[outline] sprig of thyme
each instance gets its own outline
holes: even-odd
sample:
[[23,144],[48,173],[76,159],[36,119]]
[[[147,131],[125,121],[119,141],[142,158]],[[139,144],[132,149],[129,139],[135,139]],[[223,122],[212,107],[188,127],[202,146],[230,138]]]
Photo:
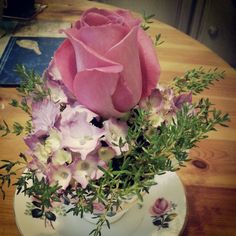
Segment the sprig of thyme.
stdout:
[[165,42],[162,40],[161,39],[161,34],[160,33],[155,35],[155,39],[154,44],[156,47],[162,44],[163,43]]
[[205,71],[204,69],[200,67],[199,69],[195,69],[187,71],[182,77],[176,77],[173,79],[172,88],[178,93],[192,92],[195,95],[201,92],[205,89],[209,89],[209,85],[213,85],[213,82],[218,81],[224,78],[224,71],[218,71],[217,69]]
[[1,136],[2,137],[6,136],[11,133],[17,135],[15,136],[19,136],[24,130],[26,134],[30,133],[32,129],[32,125],[30,120],[26,122],[25,126],[22,125],[18,122],[14,122],[11,128],[9,126],[5,120],[3,120],[3,121],[0,125],[0,131],[3,132]]
[[[145,31],[146,31],[150,28],[150,24],[154,23],[153,22],[152,19],[155,15],[156,14],[146,15],[145,11],[144,13],[143,11],[142,17],[144,21],[141,25],[141,28]],[[162,40],[161,39],[161,34],[159,33],[155,35],[155,38],[153,43],[155,47],[156,47],[162,44],[163,43],[165,42]]]
[[1,136],[3,137],[8,135],[11,131],[9,127],[9,126],[5,120],[4,119],[1,125],[0,123],[0,131],[4,132],[3,133]]
[[10,187],[12,181],[11,177],[16,175],[16,172],[20,170],[22,168],[14,169],[18,166],[25,166],[27,162],[27,160],[26,156],[22,153],[19,154],[19,159],[16,161],[4,160],[0,160],[3,164],[0,167],[1,170],[5,170],[5,173],[1,173],[0,176],[0,191],[2,194],[4,200],[5,198],[5,192],[4,188],[7,183],[7,187]]
[[152,19],[155,15],[156,14],[147,15],[145,11],[143,11],[142,17],[144,21],[144,22],[141,26],[144,31],[147,31],[150,27],[149,25],[154,22],[152,20]]
[[30,70],[26,69],[24,65],[19,65],[18,63],[15,70],[17,73],[21,78],[20,87],[17,88],[17,90],[20,94],[22,98],[20,102],[16,99],[12,99],[10,103],[8,104],[16,108],[19,108],[25,112],[30,116],[30,119],[25,123],[27,124],[23,125],[18,122],[14,122],[12,127],[11,129],[5,120],[4,119],[0,125],[0,131],[2,131],[3,132],[1,136],[5,136],[11,133],[18,135],[20,135],[25,130],[26,134],[31,132],[32,130],[31,117],[31,111],[29,106],[27,103],[27,99],[29,98],[36,102],[44,99],[45,97],[50,96],[50,90],[46,87],[44,82],[42,78],[32,70]]
[[16,67],[16,72],[21,78],[21,80],[20,87],[16,89],[20,92],[23,97],[31,97],[34,101],[38,101],[41,100],[50,95],[50,91],[51,90],[47,89],[41,76],[34,72],[34,70],[30,70],[26,69],[24,65],[19,65],[19,63]]
[[20,108],[21,109],[29,115],[30,115],[30,108],[27,103],[26,99],[23,98],[20,103],[15,99],[12,99],[10,103],[8,104],[16,108]]

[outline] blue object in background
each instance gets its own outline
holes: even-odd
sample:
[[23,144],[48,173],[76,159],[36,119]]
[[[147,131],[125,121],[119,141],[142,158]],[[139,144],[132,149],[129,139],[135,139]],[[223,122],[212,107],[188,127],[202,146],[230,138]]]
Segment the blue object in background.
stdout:
[[[47,68],[50,61],[53,56],[55,51],[65,38],[40,37],[11,37],[0,60],[0,86],[15,86],[19,85],[20,81],[19,77],[14,70],[15,70],[17,64],[22,64],[28,69],[33,69],[37,73],[41,75],[46,68]],[[37,55],[34,50],[26,48],[21,47],[15,42],[18,40],[29,40],[36,41],[41,52],[41,55]]]

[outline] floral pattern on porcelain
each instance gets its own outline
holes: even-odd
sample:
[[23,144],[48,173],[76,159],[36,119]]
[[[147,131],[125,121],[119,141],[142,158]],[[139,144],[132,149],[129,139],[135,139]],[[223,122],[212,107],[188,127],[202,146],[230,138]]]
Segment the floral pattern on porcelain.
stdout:
[[152,218],[152,222],[157,228],[159,230],[163,228],[169,228],[169,226],[170,222],[174,220],[177,216],[177,215],[175,212],[177,205],[171,201],[169,201],[166,199],[162,197],[163,198],[157,198],[152,206],[150,207],[149,212]]

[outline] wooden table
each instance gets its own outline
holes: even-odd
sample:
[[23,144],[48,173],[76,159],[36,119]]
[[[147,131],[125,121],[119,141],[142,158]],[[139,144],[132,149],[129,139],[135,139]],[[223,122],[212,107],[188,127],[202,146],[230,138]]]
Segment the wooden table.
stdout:
[[[221,70],[225,71],[225,80],[217,83],[210,89],[201,94],[202,97],[209,97],[215,103],[217,108],[229,113],[231,117],[231,122],[229,128],[219,128],[218,132],[211,133],[208,140],[203,141],[199,143],[199,147],[191,151],[190,156],[192,160],[187,165],[187,167],[178,172],[186,188],[186,192],[188,201],[188,218],[183,235],[200,235],[219,236],[226,235],[231,236],[236,235],[236,144],[236,76],[236,72],[228,64],[206,47],[188,36],[169,26],[158,21],[154,21],[149,32],[153,36],[157,33],[162,33],[162,39],[166,42],[156,48],[160,61],[162,70],[161,77],[161,83],[167,83],[174,77],[182,74],[187,70],[201,66],[207,69],[217,67]],[[52,0],[50,1],[43,1],[49,5],[37,18],[39,20],[57,20],[74,22],[85,9],[93,6],[114,9],[114,7],[89,1],[75,0],[68,1]],[[16,226],[14,218],[13,205],[14,188],[11,187],[7,193],[6,201],[0,200],[0,236],[13,236],[20,235]],[[0,95],[1,111],[1,117],[11,122],[16,119],[21,121],[25,121],[25,115],[7,104],[10,100],[17,97],[15,90],[12,88],[0,88]],[[19,152],[25,151],[25,147],[20,137],[9,136],[0,140],[0,155],[1,159],[9,159],[13,160],[17,158]]]

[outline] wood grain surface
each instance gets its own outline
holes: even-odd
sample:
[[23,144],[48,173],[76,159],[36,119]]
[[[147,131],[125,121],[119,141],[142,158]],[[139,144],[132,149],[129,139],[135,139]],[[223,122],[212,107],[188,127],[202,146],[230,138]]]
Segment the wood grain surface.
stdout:
[[[208,48],[186,35],[171,27],[158,21],[154,21],[149,32],[152,37],[158,33],[162,33],[162,38],[165,42],[157,48],[157,52],[162,69],[160,82],[165,84],[176,76],[181,75],[187,70],[200,67],[201,66],[207,69],[218,67],[221,70],[225,70],[225,80],[218,82],[210,89],[201,94],[202,97],[208,97],[212,100],[216,107],[230,114],[231,120],[228,128],[219,128],[218,132],[211,132],[208,139],[199,143],[198,148],[193,149],[190,153],[191,161],[187,163],[187,167],[177,173],[185,184],[188,203],[188,217],[185,229],[183,233],[184,236],[206,235],[213,236],[236,236],[236,143],[236,72],[225,62]],[[75,0],[60,1],[60,0],[42,1],[49,6],[36,18],[40,21],[62,21],[75,22],[84,10],[92,7],[100,7],[110,9],[114,9],[114,7],[89,1]],[[14,188],[11,187],[7,192],[6,200],[0,199],[0,236],[16,236],[20,235],[15,223],[13,205]],[[26,120],[26,116],[18,110],[13,108],[8,104],[11,99],[18,97],[14,88],[0,88],[0,119],[5,119],[11,122],[15,120],[22,121]],[[17,158],[18,154],[26,149],[21,137],[10,136],[0,139],[0,158],[13,160]]]

